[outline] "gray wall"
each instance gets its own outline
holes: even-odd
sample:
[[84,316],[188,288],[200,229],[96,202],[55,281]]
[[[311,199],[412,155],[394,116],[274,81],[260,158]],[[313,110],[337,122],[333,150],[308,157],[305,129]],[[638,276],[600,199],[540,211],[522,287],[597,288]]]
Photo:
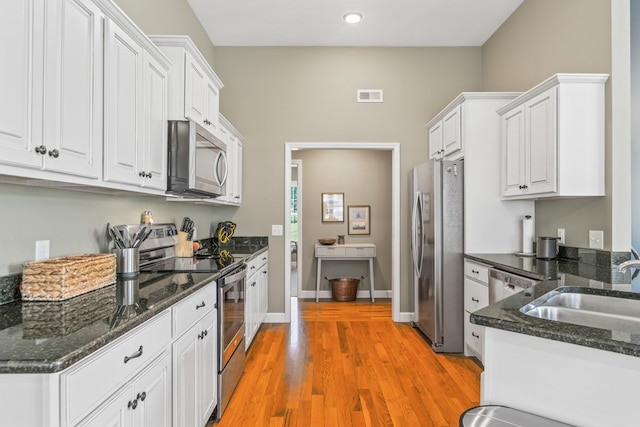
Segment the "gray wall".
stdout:
[[207,34],[189,5],[187,0],[113,0],[136,24],[147,35],[189,35],[204,57],[214,69],[214,47]]
[[[526,0],[505,23],[483,46],[483,91],[525,91],[554,74],[562,72],[611,73],[611,0]],[[611,249],[612,221],[611,180],[611,78],[606,85],[606,197],[545,201],[536,201],[536,235],[556,235],[557,228],[566,228],[566,245],[588,247],[588,230],[604,230],[604,249]]]
[[[408,241],[410,217],[408,190],[409,169],[428,157],[425,123],[462,91],[480,90],[481,84],[481,48],[284,48],[216,47],[216,72],[225,84],[221,97],[221,112],[244,134],[244,187],[243,206],[238,210],[237,221],[248,228],[250,235],[270,230],[270,224],[282,224],[284,220],[284,193],[285,169],[284,143],[289,142],[400,142],[401,182],[401,258],[400,309],[405,312],[412,311],[412,274]],[[272,237],[270,241],[270,312],[284,312],[284,238]],[[356,89],[384,89],[384,103],[356,103]]]
[[[316,264],[314,256],[314,246],[319,238],[345,235],[345,243],[375,243],[377,252],[374,266],[375,290],[391,290],[391,261],[392,257],[391,232],[392,225],[391,184],[391,151],[359,150],[302,150],[293,153],[292,158],[302,160],[302,196],[303,228],[302,289],[316,291]],[[321,196],[323,192],[344,192],[345,222],[322,222],[321,213]],[[371,214],[370,235],[348,235],[347,207],[350,205],[369,205]],[[328,277],[368,277],[368,262],[323,262],[322,275]],[[321,284],[321,289],[330,289],[324,280]],[[365,281],[364,290],[368,289],[369,282]]]

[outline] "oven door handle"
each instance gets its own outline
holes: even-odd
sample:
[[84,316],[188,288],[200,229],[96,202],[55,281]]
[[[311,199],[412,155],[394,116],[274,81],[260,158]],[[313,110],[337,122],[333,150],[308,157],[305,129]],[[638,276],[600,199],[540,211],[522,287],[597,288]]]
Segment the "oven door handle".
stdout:
[[228,285],[226,284],[232,284],[241,280],[246,277],[246,265],[243,265],[240,271],[236,273],[226,276],[221,277],[218,281],[220,286],[225,287]]

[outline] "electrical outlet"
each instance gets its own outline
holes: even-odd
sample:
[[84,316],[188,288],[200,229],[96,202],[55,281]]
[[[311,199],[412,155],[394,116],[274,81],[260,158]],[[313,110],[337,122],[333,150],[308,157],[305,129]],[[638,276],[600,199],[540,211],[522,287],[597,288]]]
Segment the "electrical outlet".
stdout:
[[50,254],[50,241],[48,240],[41,240],[35,242],[35,259],[36,261],[45,260],[49,258],[50,257],[49,252]]
[[565,229],[563,228],[558,228],[557,231],[557,236],[560,244],[565,244]]
[[598,249],[603,249],[603,231],[597,230],[589,230],[589,248]]
[[283,234],[283,226],[281,225],[272,225],[272,236],[282,236]]

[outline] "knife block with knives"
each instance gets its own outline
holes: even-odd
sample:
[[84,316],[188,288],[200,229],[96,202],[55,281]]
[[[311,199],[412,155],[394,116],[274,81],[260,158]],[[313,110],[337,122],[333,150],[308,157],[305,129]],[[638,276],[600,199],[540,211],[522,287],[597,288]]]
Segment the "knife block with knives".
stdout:
[[194,225],[193,221],[189,217],[184,217],[179,231],[177,237],[178,241],[175,247],[175,251],[176,257],[193,257],[193,244],[192,239],[193,235]]

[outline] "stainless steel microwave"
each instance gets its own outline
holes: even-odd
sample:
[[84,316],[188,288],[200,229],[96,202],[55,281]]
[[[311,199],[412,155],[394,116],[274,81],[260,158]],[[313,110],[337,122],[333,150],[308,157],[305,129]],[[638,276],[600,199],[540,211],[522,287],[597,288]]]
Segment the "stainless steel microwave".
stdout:
[[168,172],[167,193],[194,198],[214,198],[226,195],[226,184],[228,173],[228,165],[226,153],[226,144],[218,139],[210,132],[193,121],[174,120],[168,122]]

